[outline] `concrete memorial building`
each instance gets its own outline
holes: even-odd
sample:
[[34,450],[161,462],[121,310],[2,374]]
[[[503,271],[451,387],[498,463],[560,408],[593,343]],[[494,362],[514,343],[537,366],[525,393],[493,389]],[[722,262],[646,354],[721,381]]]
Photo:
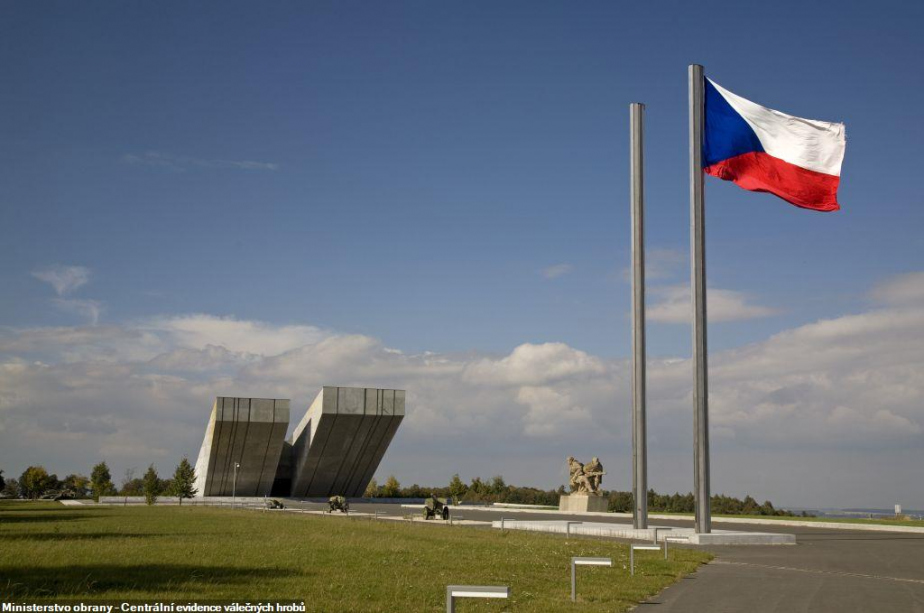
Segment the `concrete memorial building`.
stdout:
[[293,497],[362,496],[405,415],[405,391],[373,388],[355,388],[324,386],[296,427],[288,441],[284,438],[290,422],[290,400],[272,399],[216,397],[196,465],[198,496],[280,496]]

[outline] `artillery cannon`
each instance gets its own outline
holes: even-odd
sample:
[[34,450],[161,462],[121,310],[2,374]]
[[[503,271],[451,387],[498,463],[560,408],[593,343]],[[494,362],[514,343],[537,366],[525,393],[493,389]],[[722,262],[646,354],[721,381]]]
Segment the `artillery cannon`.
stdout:
[[264,502],[264,507],[267,509],[284,509],[285,507],[283,503],[278,500],[274,499],[266,499]]
[[344,513],[349,513],[349,504],[346,498],[338,495],[339,496],[331,496],[329,500],[329,513],[336,511],[340,511]]
[[423,511],[423,516],[425,520],[428,520],[437,517],[448,521],[450,514],[449,504],[446,498],[441,499],[432,495],[426,499]]

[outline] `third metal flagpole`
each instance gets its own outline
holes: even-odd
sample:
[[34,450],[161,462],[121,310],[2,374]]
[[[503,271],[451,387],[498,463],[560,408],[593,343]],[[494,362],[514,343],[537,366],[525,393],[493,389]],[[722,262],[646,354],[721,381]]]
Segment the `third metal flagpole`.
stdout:
[[634,498],[633,525],[634,529],[646,529],[648,525],[647,490],[646,381],[644,246],[644,177],[643,134],[644,104],[632,103],[630,107],[630,165],[631,185],[630,190],[632,233],[631,243],[632,263],[632,357],[633,457],[633,494]]
[[693,390],[694,412],[694,471],[695,533],[711,533],[708,408],[705,243],[704,176],[702,168],[702,144],[704,121],[704,71],[702,65],[690,65],[688,70],[689,84],[689,109],[691,240],[691,285],[693,317],[692,321],[693,339],[692,359],[694,380]]

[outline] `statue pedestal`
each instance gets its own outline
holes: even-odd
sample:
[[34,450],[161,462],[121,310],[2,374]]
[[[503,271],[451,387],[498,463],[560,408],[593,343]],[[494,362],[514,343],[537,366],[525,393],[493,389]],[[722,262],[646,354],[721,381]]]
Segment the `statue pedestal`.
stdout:
[[608,499],[602,496],[581,494],[571,494],[560,496],[559,509],[560,512],[578,513],[595,512],[607,512],[608,503]]

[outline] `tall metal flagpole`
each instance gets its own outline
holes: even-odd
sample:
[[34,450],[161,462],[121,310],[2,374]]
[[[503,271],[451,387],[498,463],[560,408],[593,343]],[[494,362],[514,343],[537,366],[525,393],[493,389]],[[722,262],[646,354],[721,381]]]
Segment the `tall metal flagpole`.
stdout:
[[693,391],[694,411],[694,469],[695,531],[699,533],[711,533],[708,407],[707,358],[705,241],[704,176],[702,168],[702,144],[704,121],[704,70],[702,65],[690,65],[688,71],[689,89],[691,247],[691,284],[693,320],[693,344],[692,357],[694,381]]
[[633,436],[633,489],[634,499],[633,526],[637,529],[646,529],[648,525],[647,490],[646,382],[644,242],[644,175],[643,136],[644,104],[632,103],[630,107],[630,164],[631,186],[630,191],[632,230],[631,246],[632,258],[632,336],[633,372],[632,376]]

